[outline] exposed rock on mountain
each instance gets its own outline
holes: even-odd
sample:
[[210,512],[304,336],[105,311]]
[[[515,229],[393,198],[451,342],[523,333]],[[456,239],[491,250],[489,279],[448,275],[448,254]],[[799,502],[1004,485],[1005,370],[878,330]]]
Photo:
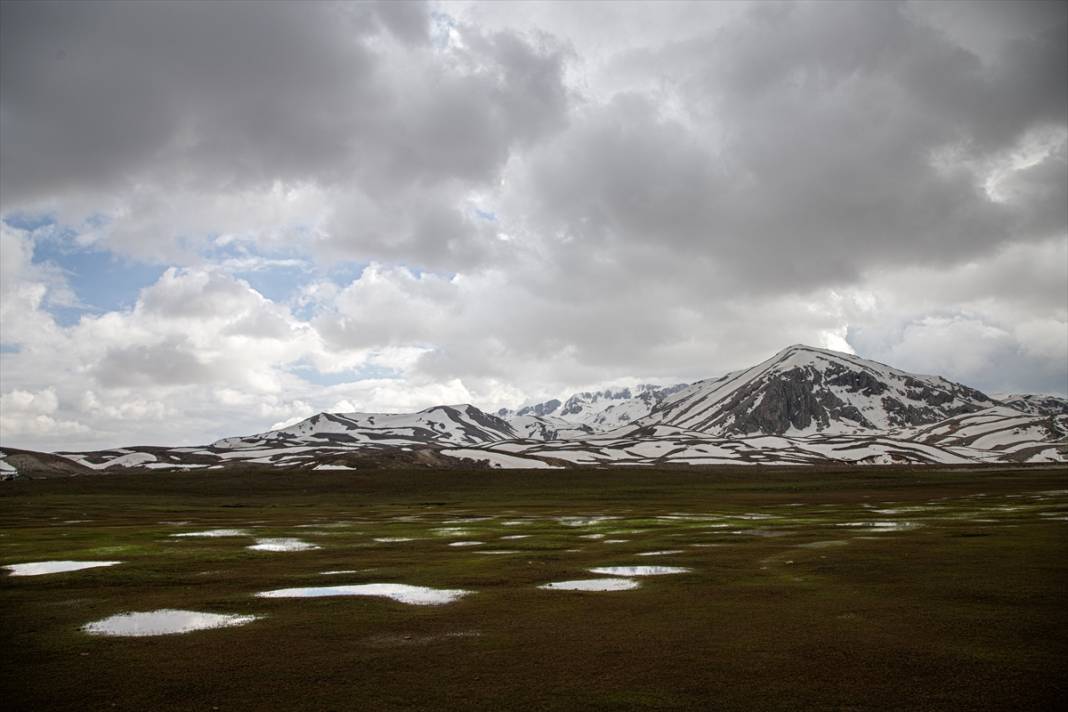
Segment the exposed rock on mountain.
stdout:
[[340,445],[395,446],[432,445],[473,445],[518,437],[517,433],[508,422],[496,416],[488,414],[469,404],[445,406],[436,406],[411,414],[321,413],[289,427],[250,436],[223,439],[212,444],[214,450],[254,447],[266,444],[313,443]]
[[1020,394],[1012,394],[998,398],[1003,405],[1019,411],[1035,415],[1057,416],[1062,415],[1068,416],[1068,399],[1050,395]]
[[559,417],[549,416],[523,415],[517,415],[508,419],[509,424],[517,434],[518,438],[540,440],[553,440],[591,435],[595,432],[591,426],[584,424],[577,424]]
[[605,431],[633,422],[647,415],[669,396],[687,387],[687,383],[670,386],[658,386],[651,384],[640,384],[632,388],[628,387],[580,392],[569,397],[565,402],[555,399],[524,407],[514,412],[502,410],[498,414],[517,427],[530,427],[521,424],[529,421],[516,420],[532,416],[549,418],[570,423],[581,432]]
[[86,453],[47,454],[0,449],[0,477],[86,474],[103,471],[283,468],[295,470],[473,466],[478,467],[540,468],[576,465],[867,464],[1062,463],[1068,461],[1068,400],[1049,396],[1013,395],[998,402],[974,389],[937,377],[911,374],[853,355],[796,345],[753,367],[689,385],[664,388],[649,385],[576,394],[565,401],[553,400],[492,416],[471,405],[437,406],[412,414],[322,413],[288,427],[249,436],[225,438],[205,447],[138,447]]
[[991,398],[974,389],[936,377],[915,375],[844,353],[796,345],[751,368],[726,374],[718,379],[697,382],[667,399],[641,422],[656,422],[714,435],[846,433],[857,433],[934,423],[957,414],[973,412],[997,404]]

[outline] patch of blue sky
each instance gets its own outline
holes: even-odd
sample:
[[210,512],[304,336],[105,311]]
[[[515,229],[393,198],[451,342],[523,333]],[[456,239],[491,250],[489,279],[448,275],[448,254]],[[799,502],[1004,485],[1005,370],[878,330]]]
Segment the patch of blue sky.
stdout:
[[284,302],[292,298],[300,287],[308,281],[308,269],[306,265],[300,264],[268,264],[249,270],[235,270],[231,274],[245,281],[254,289],[265,297],[275,302]]
[[10,343],[0,342],[0,354],[12,354],[19,353],[21,349],[19,345],[14,343]]
[[294,249],[259,250],[251,241],[236,239],[222,241],[209,239],[209,246],[199,254],[208,264],[217,265],[232,275],[244,280],[266,298],[276,302],[284,302],[295,296],[298,290],[311,279],[313,265],[301,251]]
[[62,270],[70,287],[81,302],[81,306],[67,306],[63,308],[84,311],[104,311],[128,308],[135,303],[140,290],[156,282],[166,268],[160,265],[151,265],[124,259],[106,251],[74,246],[67,241],[46,240],[35,242],[33,262],[51,264]]
[[[338,260],[327,264],[320,264],[315,266],[316,276],[324,279],[341,288],[347,287],[359,280],[370,263],[365,261]],[[456,276],[456,272],[432,271],[416,265],[382,263],[382,267],[398,267],[409,272],[418,279],[427,274],[450,280]]]
[[47,227],[55,224],[55,219],[53,215],[49,213],[31,213],[16,212],[3,215],[3,222],[10,227],[20,230],[32,232],[41,228]]
[[403,374],[398,370],[376,365],[368,365],[353,369],[348,369],[335,372],[321,372],[312,365],[305,363],[299,363],[291,368],[291,371],[302,379],[317,386],[326,387],[372,379],[391,379],[400,378]]
[[[48,302],[44,305],[60,325],[67,326],[77,323],[83,314],[130,308],[134,304],[141,290],[157,281],[165,268],[159,265],[151,265],[122,258],[108,251],[78,242],[79,231],[71,227],[59,224],[52,215],[16,214],[4,215],[3,222],[13,228],[31,232],[34,237],[33,263],[58,270],[75,298],[61,303]],[[104,225],[105,217],[95,217],[86,221],[85,228],[94,229]]]
[[431,16],[430,37],[432,46],[438,50],[444,50],[449,46],[452,33],[454,32],[457,24],[456,20],[446,13],[439,11],[431,11],[430,16]]
[[346,287],[360,278],[369,263],[365,262],[349,261],[339,261],[329,265],[325,272],[325,277],[331,282],[340,287]]
[[478,208],[474,208],[474,212],[477,217],[485,221],[492,222],[497,222],[497,217],[495,213],[491,211],[483,210]]

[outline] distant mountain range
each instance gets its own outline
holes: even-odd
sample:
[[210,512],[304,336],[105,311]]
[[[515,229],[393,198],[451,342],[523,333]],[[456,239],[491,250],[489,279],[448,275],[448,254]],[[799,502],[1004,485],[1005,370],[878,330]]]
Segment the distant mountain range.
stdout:
[[581,465],[868,464],[932,464],[1068,462],[1068,399],[1019,393],[995,399],[977,390],[939,377],[917,375],[844,353],[795,344],[752,367],[707,380],[667,387],[648,385],[588,392],[489,415],[471,405],[440,405],[411,414],[321,413],[289,427],[252,435],[225,438],[203,447],[133,447],[85,453],[62,452],[51,455],[4,448],[0,475],[48,476],[135,469],[162,470],[277,468],[309,470],[412,466],[538,468]]

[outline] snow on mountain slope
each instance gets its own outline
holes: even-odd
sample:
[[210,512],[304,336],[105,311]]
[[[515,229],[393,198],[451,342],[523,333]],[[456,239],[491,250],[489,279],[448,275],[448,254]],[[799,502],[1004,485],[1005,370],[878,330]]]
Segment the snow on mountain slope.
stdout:
[[135,447],[85,453],[7,453],[20,461],[2,469],[5,477],[21,476],[25,463],[41,463],[34,472],[63,471],[70,474],[126,470],[173,470],[271,467],[298,470],[398,467],[490,467],[714,465],[897,464],[1068,462],[1068,414],[1063,414],[1064,398],[1012,395],[1000,403],[971,388],[938,377],[915,375],[847,354],[795,345],[754,367],[686,386],[663,388],[652,386],[579,393],[563,402],[552,400],[497,417],[470,405],[436,406],[411,414],[322,413],[288,427],[248,436],[225,438],[205,447]]
[[1004,405],[1022,412],[1034,415],[1068,415],[1068,398],[1049,395],[1027,394],[1011,394],[996,397]]
[[507,453],[525,458],[568,462],[579,465],[718,465],[889,464],[962,464],[976,462],[999,461],[997,455],[988,457],[986,453],[901,440],[884,436],[816,435],[793,437],[761,435],[750,437],[718,438],[699,433],[662,431],[658,437],[638,432],[628,437],[532,443],[493,443],[482,446],[479,451]]
[[389,446],[398,445],[470,445],[518,437],[516,431],[505,421],[495,416],[487,414],[469,404],[446,406],[436,406],[411,414],[339,413],[320,413],[292,426],[251,436],[226,438],[213,443],[212,448],[220,450],[256,448],[268,443],[311,443],[342,446],[360,444]]
[[553,440],[591,435],[594,431],[591,426],[583,424],[577,424],[559,417],[551,416],[523,415],[515,415],[508,419],[508,423],[520,439]]
[[1005,406],[996,406],[972,413],[959,415],[932,425],[900,433],[910,440],[945,447],[950,446],[1005,453],[1020,453],[1045,450],[1049,448],[1059,448],[1068,454],[1068,415],[1030,415]]
[[757,433],[802,435],[816,433],[861,433],[934,423],[945,418],[995,405],[993,400],[977,390],[937,377],[917,375],[844,353],[798,345],[786,348],[755,367],[727,374],[717,379],[700,381],[663,400],[641,423],[661,423],[715,435],[741,435]]
[[639,384],[633,387],[611,388],[598,391],[587,391],[573,394],[565,402],[555,399],[523,407],[515,411],[502,410],[497,414],[519,429],[525,429],[532,432],[538,429],[529,418],[550,418],[551,422],[564,421],[578,427],[578,433],[609,430],[635,421],[647,415],[667,397],[685,388],[686,383],[663,387],[650,384]]

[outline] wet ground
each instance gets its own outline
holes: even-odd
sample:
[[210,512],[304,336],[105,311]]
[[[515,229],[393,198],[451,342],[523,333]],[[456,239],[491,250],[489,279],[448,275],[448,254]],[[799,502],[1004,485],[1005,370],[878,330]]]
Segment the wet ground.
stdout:
[[[958,471],[892,469],[828,470],[792,469],[706,471],[418,472],[122,476],[5,483],[0,488],[0,567],[35,565],[31,577],[0,570],[0,641],[7,652],[0,694],[14,709],[371,709],[375,710],[950,709],[1047,709],[1065,696],[1068,651],[1068,473],[1060,469]],[[119,563],[76,570],[73,563]]]

